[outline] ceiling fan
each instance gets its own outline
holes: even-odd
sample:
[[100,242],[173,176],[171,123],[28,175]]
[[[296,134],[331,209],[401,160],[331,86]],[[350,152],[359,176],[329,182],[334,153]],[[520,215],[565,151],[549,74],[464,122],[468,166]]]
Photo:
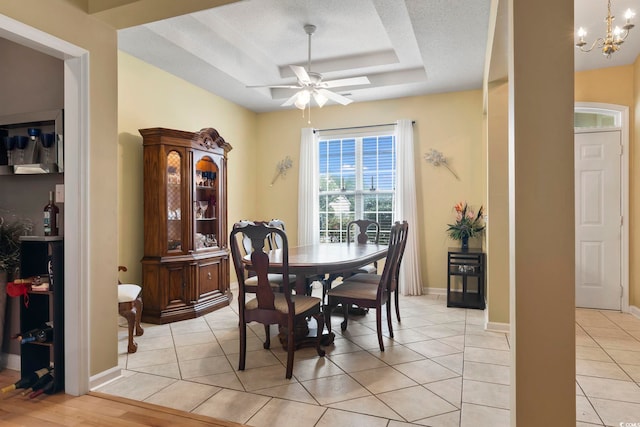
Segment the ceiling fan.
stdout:
[[[370,82],[366,76],[340,79],[327,81],[323,81],[321,73],[311,72],[311,37],[314,33],[316,29],[316,25],[307,24],[303,27],[308,37],[308,57],[307,68],[295,65],[288,65],[296,76],[298,81],[296,85],[271,85],[265,86],[271,88],[277,88],[298,89],[298,92],[285,101],[281,106],[289,106],[293,104],[298,108],[303,110],[311,104],[311,98],[313,98],[319,107],[323,107],[328,100],[332,100],[340,104],[345,105],[350,104],[353,100],[327,89],[347,86],[351,86],[369,84]],[[266,87],[264,86],[248,86],[249,88],[254,87]]]

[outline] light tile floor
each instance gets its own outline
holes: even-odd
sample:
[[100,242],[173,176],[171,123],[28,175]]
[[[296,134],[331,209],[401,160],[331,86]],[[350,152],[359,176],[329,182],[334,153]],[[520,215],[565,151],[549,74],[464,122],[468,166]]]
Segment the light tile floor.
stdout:
[[[271,350],[262,349],[263,327],[259,324],[249,330],[246,371],[237,371],[239,349],[236,303],[200,318],[164,325],[145,325],[145,335],[137,337],[138,353],[126,354],[126,328],[119,328],[120,365],[124,376],[101,387],[97,391],[254,426],[333,426],[338,425],[396,427],[415,425],[442,427],[456,426],[491,427],[509,426],[509,335],[483,330],[484,312],[479,310],[447,308],[444,296],[422,296],[400,298],[402,323],[394,322],[395,339],[385,338],[385,352],[380,352],[377,343],[374,311],[365,316],[351,317],[347,331],[340,333],[340,315],[334,319],[335,344],[326,348],[327,356],[321,359],[312,348],[297,350],[292,380],[285,379],[286,354],[274,337]],[[622,422],[640,423],[640,319],[620,312],[576,309],[576,386],[577,426],[619,426]]]

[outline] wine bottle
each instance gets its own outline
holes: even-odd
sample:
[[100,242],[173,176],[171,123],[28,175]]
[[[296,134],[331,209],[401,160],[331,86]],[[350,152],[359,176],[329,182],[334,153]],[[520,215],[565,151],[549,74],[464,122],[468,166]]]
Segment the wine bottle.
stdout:
[[30,387],[32,385],[40,378],[45,375],[49,373],[52,369],[51,367],[47,367],[38,370],[23,377],[15,383],[10,385],[6,386],[0,390],[3,393],[5,393],[18,389]]
[[29,342],[48,342],[52,341],[53,333],[53,327],[47,326],[49,327],[45,327],[32,330],[20,336],[20,341],[22,345]]
[[59,209],[54,202],[54,191],[49,191],[49,202],[44,208],[44,236],[58,236],[58,219]]
[[40,327],[29,330],[25,332],[21,332],[12,337],[14,339],[20,340],[21,343],[37,341],[42,342],[50,341],[52,339],[53,329],[53,321],[48,321],[43,324]]
[[32,399],[38,396],[43,393],[48,393],[48,392],[53,390],[55,385],[55,383],[53,379],[52,380],[48,382],[45,386],[33,392],[29,395],[29,399]]
[[25,396],[30,393],[40,390],[50,382],[52,382],[54,377],[54,369],[49,372],[41,377],[29,387],[24,390],[20,395]]

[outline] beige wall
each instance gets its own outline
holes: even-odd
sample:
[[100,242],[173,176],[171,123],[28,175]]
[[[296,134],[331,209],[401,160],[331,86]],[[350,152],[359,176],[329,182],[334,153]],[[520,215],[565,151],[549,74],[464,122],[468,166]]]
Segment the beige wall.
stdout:
[[[87,183],[90,196],[89,205],[88,231],[91,238],[88,244],[89,267],[88,272],[89,282],[80,284],[87,287],[90,300],[89,315],[89,333],[91,337],[115,336],[117,324],[116,294],[117,262],[117,203],[116,181],[104,177],[112,177],[116,170],[117,117],[117,68],[116,51],[117,43],[116,32],[101,22],[93,19],[64,0],[7,0],[0,3],[0,13],[62,39],[87,50],[90,54],[89,79],[89,132],[89,139],[82,142],[88,145],[91,180]],[[109,340],[90,339],[90,375],[102,372],[117,365],[117,354],[114,350],[115,343]],[[113,305],[104,303],[113,300]]]
[[488,85],[487,104],[487,135],[488,143],[487,190],[488,209],[490,213],[486,235],[487,255],[487,295],[488,321],[492,323],[491,327],[498,328],[509,324],[509,234],[508,153],[508,82],[498,82]]
[[121,281],[141,283],[141,260],[143,256],[143,201],[142,138],[137,129],[159,127],[190,131],[194,132],[207,127],[214,127],[233,148],[228,155],[228,216],[230,225],[237,219],[256,216],[256,203],[253,195],[257,160],[256,151],[256,114],[158,69],[123,52],[118,52],[119,107],[118,112],[118,188],[119,192],[118,227],[120,235],[118,247],[118,262],[127,266],[130,271],[121,274]]
[[634,108],[634,94],[633,85],[634,65],[628,65],[626,66],[602,68],[588,71],[576,72],[574,84],[575,86],[575,102],[598,102],[625,105]]
[[629,208],[630,212],[629,227],[629,304],[636,307],[640,305],[640,252],[635,244],[640,237],[640,201],[636,194],[640,177],[640,158],[636,143],[640,137],[637,133],[640,128],[638,113],[638,83],[640,78],[639,59],[634,64],[625,66],[605,68],[575,73],[575,102],[593,102],[615,104],[629,107],[629,148],[630,166],[629,185],[630,201]]
[[630,272],[629,273],[629,304],[640,308],[640,268],[640,250],[635,243],[640,241],[640,198],[637,193],[638,184],[640,181],[640,150],[637,145],[640,140],[640,55],[634,63],[633,82],[633,107],[630,111],[630,119],[631,123],[630,136],[630,211],[631,219],[629,225],[630,240],[629,257]]

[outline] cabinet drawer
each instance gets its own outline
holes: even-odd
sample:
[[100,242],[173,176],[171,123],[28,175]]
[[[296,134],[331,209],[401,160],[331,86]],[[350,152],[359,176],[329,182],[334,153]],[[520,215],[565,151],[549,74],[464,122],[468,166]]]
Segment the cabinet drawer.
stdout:
[[220,276],[221,272],[221,267],[220,260],[215,260],[217,261],[200,264],[199,269],[199,294],[200,298],[204,297],[216,291],[220,291],[220,284],[221,280]]

